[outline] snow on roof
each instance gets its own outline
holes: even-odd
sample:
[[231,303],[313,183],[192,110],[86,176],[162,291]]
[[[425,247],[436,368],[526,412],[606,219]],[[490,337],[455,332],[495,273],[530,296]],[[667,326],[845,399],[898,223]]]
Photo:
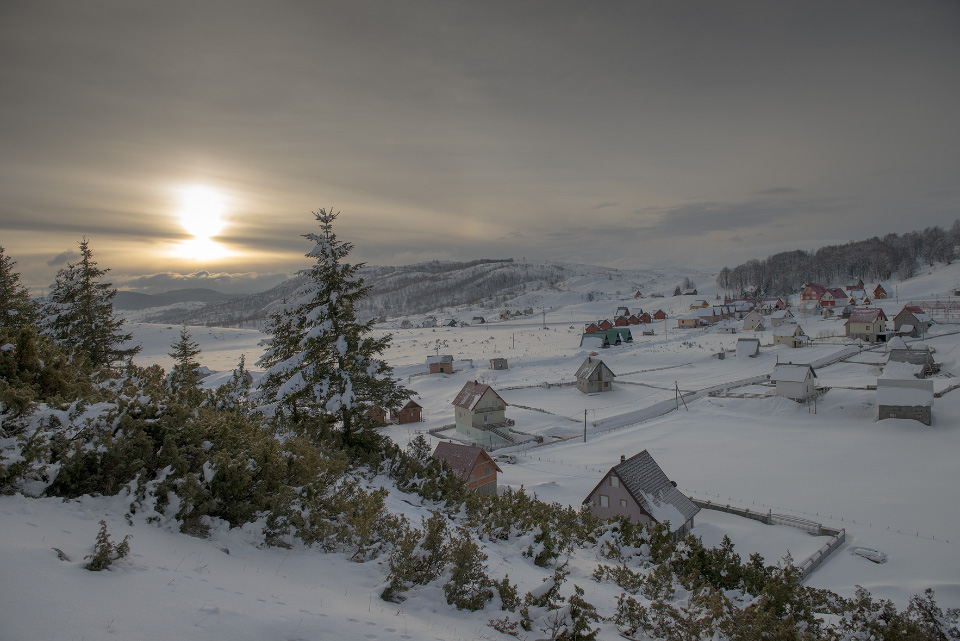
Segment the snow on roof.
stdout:
[[922,374],[924,367],[922,364],[915,364],[907,362],[893,361],[888,361],[884,366],[883,371],[879,378],[890,380],[907,380],[917,378],[917,374]]
[[616,375],[605,365],[601,359],[596,359],[588,356],[578,369],[575,375],[576,378],[588,378],[599,368],[606,368],[610,373],[612,377]]
[[785,364],[781,363],[776,365],[770,378],[771,381],[798,382],[804,382],[808,376],[816,377],[816,371],[808,364]]
[[426,362],[427,364],[453,362],[453,355],[432,355],[427,357]]
[[902,337],[894,337],[887,343],[889,349],[909,349]]
[[814,291],[818,296],[822,296],[826,289],[822,284],[816,283],[808,283],[805,287],[810,289]]
[[848,319],[847,323],[873,323],[880,319],[886,320],[886,317],[882,310],[878,308],[869,308],[867,309],[858,309],[853,311]]
[[488,385],[478,383],[477,381],[468,381],[460,391],[453,402],[454,405],[463,408],[473,410],[480,399],[488,390],[492,391],[506,406],[508,404]]
[[595,334],[586,334],[582,337],[580,345],[582,347],[586,347],[592,349],[603,348],[605,340],[605,334],[593,333]]
[[933,406],[934,388],[932,380],[908,379],[881,379],[877,380],[877,405],[888,406],[914,407],[923,406]]
[[444,461],[464,479],[468,480],[470,475],[480,458],[490,459],[497,471],[502,472],[500,468],[486,453],[484,449],[478,446],[460,444],[451,442],[439,442],[433,454],[434,458]]
[[772,313],[771,316],[773,318],[777,318],[777,319],[793,317],[793,314],[789,310],[786,309],[782,310],[778,310]]
[[798,325],[790,324],[785,324],[778,327],[774,328],[774,336],[793,336],[804,335],[802,328]]
[[[616,474],[624,487],[631,495],[640,507],[658,523],[670,522],[671,530],[675,531],[682,527],[687,521],[698,513],[700,509],[674,486],[646,449],[613,467],[604,478],[605,479],[611,474]],[[588,502],[590,496],[603,483],[603,479],[590,493],[584,503]]]

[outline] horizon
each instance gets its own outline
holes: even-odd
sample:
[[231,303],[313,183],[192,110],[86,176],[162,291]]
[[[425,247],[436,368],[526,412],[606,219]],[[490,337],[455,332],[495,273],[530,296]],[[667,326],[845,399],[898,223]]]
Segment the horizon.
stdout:
[[0,233],[28,288],[43,292],[61,267],[75,259],[83,235],[115,285],[138,292],[203,286],[227,293],[264,291],[303,267],[318,206],[343,212],[334,231],[355,246],[355,262],[399,266],[432,260],[469,260],[494,255],[630,269],[671,263],[711,271],[782,251],[804,249],[950,224],[960,216],[960,131],[954,121],[960,106],[960,5],[946,1],[773,4],[751,0],[588,7],[568,0],[524,3],[316,3],[304,6],[255,2],[135,4],[104,0],[88,3],[22,4],[5,8],[0,28],[0,139],[11,152],[0,161]]

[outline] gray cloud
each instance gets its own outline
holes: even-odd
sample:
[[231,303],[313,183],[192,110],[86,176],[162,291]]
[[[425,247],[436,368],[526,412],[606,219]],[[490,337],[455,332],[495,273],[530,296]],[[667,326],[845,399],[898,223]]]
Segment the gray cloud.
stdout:
[[786,195],[800,193],[799,189],[783,186],[785,187],[776,187],[753,192],[754,195]]
[[593,210],[597,210],[601,209],[616,206],[620,204],[616,202],[603,202],[591,208]]
[[51,267],[61,265],[65,265],[75,258],[79,258],[79,253],[72,251],[65,251],[55,256],[47,261],[46,264]]
[[112,283],[118,288],[146,293],[159,293],[175,289],[194,288],[205,288],[217,290],[226,293],[251,293],[266,290],[288,278],[291,274],[283,273],[257,273],[253,272],[227,273],[213,273],[201,270],[191,273],[161,272],[126,279]]

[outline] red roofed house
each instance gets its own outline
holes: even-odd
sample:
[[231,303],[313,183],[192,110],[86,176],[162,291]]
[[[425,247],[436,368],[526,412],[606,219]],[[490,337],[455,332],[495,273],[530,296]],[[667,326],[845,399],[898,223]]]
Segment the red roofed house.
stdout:
[[598,325],[599,326],[601,330],[608,330],[613,328],[614,327],[613,323],[609,320],[606,319],[599,322]]
[[659,309],[655,312],[654,312],[652,316],[653,320],[663,320],[667,318],[667,314],[661,309]]
[[846,284],[845,289],[846,291],[859,290],[864,290],[864,285],[863,280],[859,278],[855,280],[851,280]]
[[596,323],[591,323],[584,328],[584,333],[595,333],[601,331],[599,327]]
[[624,327],[629,324],[627,316],[617,316],[614,320],[614,325],[617,327]]
[[824,286],[818,283],[807,283],[804,287],[801,293],[801,301],[820,301],[826,290]]
[[490,386],[469,380],[461,390],[453,402],[455,409],[456,430],[482,445],[507,444],[513,443],[508,425],[513,424],[505,418],[506,403]]
[[838,305],[838,304],[842,306],[847,302],[847,294],[841,288],[828,288],[823,294],[820,299],[821,306],[826,307],[832,307]]
[[631,314],[627,319],[627,323],[630,325],[639,325],[641,321],[640,321],[639,317],[635,314]]
[[876,308],[855,309],[845,323],[846,337],[857,338],[871,342],[886,341],[886,324],[887,318],[882,309]]
[[646,312],[644,312],[639,316],[639,320],[640,324],[650,324],[652,320],[650,314]]
[[447,463],[467,484],[470,489],[474,489],[483,494],[497,494],[497,473],[502,471],[485,450],[478,446],[465,445],[449,442],[440,442],[432,456]]
[[906,305],[893,319],[895,331],[901,335],[908,335],[912,337],[919,337],[930,327],[931,323],[930,317],[921,307]]

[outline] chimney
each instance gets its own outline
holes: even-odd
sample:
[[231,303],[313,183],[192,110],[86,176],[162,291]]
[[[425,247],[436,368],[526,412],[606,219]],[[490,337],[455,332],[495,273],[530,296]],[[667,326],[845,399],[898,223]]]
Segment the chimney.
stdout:
[[625,455],[621,455],[620,460],[621,463],[625,462]]

